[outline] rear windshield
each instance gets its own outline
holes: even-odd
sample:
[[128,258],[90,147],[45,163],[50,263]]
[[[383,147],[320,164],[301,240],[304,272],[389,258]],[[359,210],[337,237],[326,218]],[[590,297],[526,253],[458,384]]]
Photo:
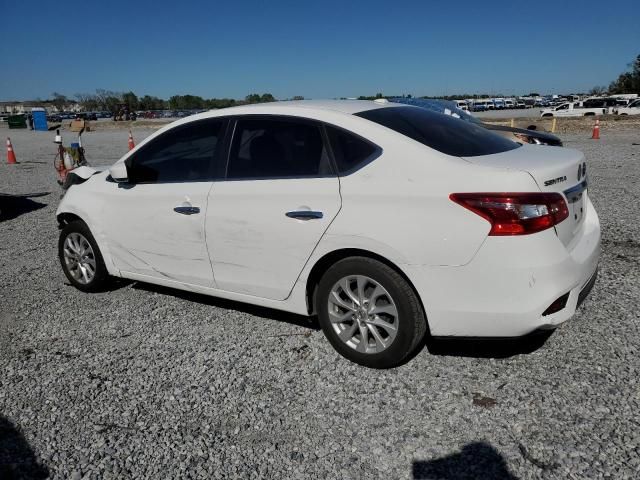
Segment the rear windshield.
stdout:
[[369,110],[357,113],[356,115],[391,129],[436,150],[448,155],[466,157],[487,155],[499,153],[518,148],[519,144],[472,123],[451,116],[433,112],[419,107],[406,106],[394,107]]

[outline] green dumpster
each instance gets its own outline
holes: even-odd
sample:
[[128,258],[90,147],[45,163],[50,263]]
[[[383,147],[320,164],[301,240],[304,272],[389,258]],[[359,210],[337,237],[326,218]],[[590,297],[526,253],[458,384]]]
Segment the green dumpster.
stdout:
[[12,129],[23,128],[27,128],[26,120],[26,116],[24,115],[11,115],[13,116],[9,116],[7,120],[9,128]]

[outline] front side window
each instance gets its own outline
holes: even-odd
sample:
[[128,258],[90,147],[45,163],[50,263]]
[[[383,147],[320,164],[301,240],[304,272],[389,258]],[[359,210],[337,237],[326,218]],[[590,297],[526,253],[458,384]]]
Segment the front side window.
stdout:
[[323,141],[320,126],[312,122],[305,122],[289,118],[266,117],[262,118],[243,118],[237,121],[230,152],[227,179],[254,179],[329,176],[334,174]]
[[447,155],[466,157],[495,154],[519,148],[519,144],[472,123],[447,115],[436,113],[419,107],[403,106],[367,110],[356,114],[356,115],[386,127]]
[[207,181],[222,177],[224,168],[216,156],[218,144],[222,145],[225,121],[220,119],[209,119],[193,122],[173,128],[150,142],[127,161],[130,181],[134,183],[163,183]]

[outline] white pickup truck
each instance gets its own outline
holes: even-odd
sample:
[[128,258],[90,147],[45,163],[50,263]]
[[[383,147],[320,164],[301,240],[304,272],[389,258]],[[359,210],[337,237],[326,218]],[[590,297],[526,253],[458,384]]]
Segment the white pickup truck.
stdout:
[[608,109],[606,107],[600,108],[586,108],[578,106],[578,104],[569,102],[570,103],[564,103],[556,107],[541,110],[541,117],[569,117],[588,116],[601,115],[607,113]]
[[621,115],[640,115],[640,98],[630,103],[624,107],[618,107],[615,111],[616,114]]

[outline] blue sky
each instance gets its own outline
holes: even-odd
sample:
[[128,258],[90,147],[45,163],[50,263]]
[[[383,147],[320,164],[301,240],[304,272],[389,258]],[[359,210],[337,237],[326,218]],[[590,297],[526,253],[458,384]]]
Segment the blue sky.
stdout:
[[443,95],[461,92],[518,94],[531,92],[564,93],[587,90],[596,85],[608,85],[640,52],[640,0],[507,2],[459,1],[438,2],[416,1],[260,1],[68,1],[64,2],[0,0],[0,17],[2,21],[0,100],[46,99],[55,91],[71,96],[100,88],[166,97],[177,94],[241,98],[252,92],[270,92],[279,99],[301,94],[307,98],[326,98],[381,93],[390,94]]

